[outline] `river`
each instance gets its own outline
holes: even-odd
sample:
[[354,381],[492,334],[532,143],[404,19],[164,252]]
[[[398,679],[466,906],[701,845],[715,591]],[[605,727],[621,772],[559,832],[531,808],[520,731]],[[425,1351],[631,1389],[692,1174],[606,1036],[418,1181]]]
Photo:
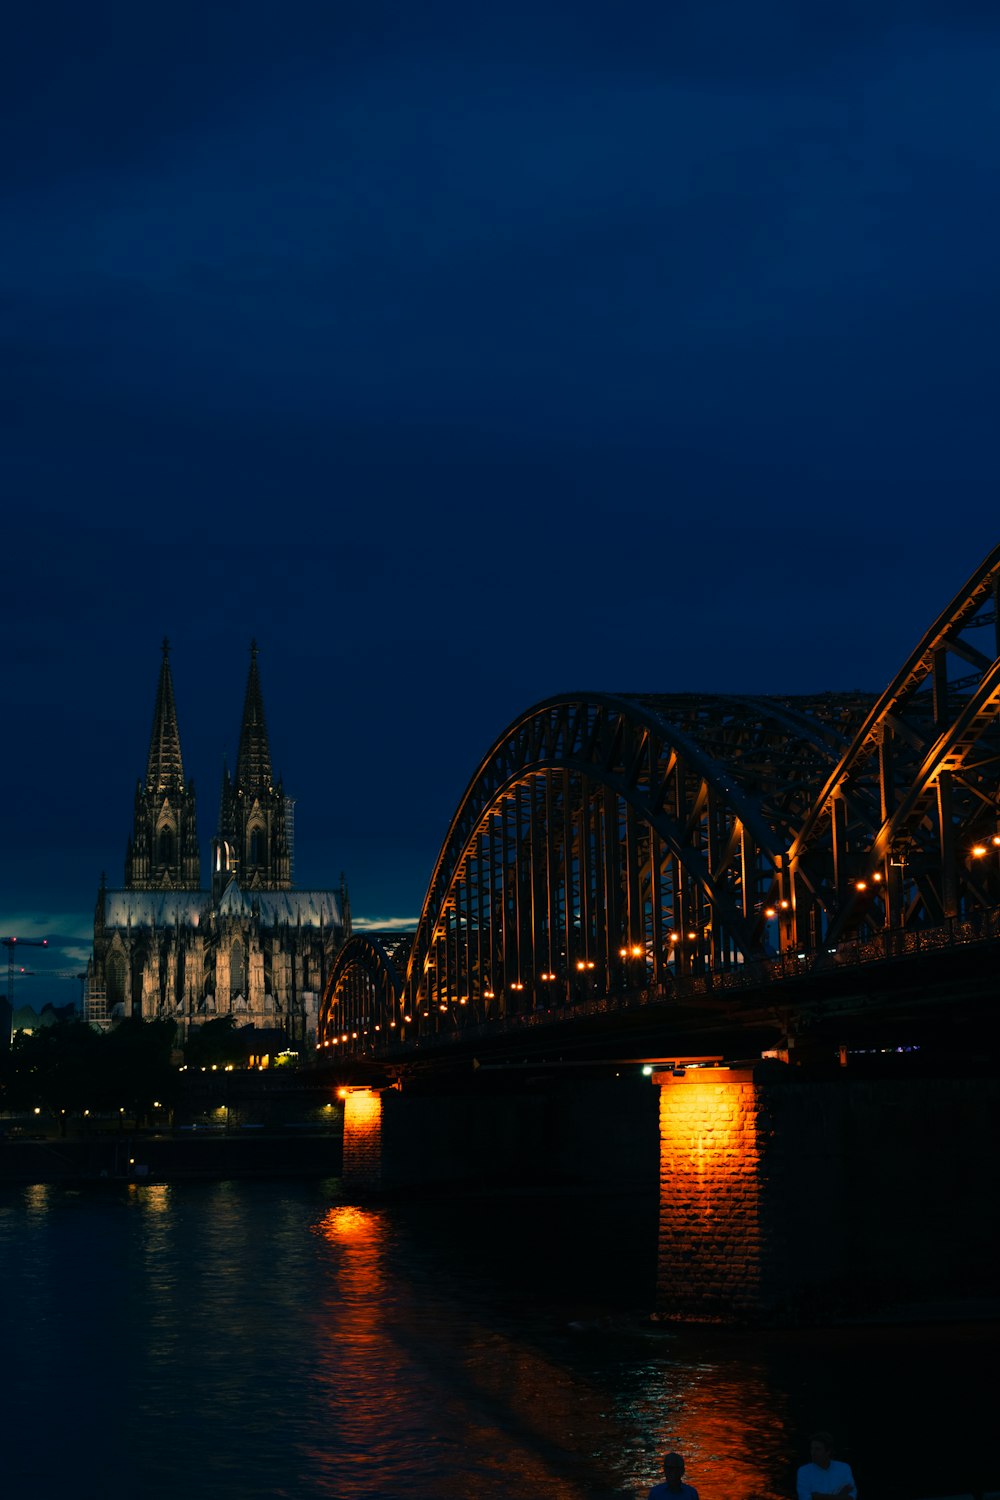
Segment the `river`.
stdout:
[[334,1182],[110,1185],[78,1191],[52,1185],[0,1189],[0,1284],[3,1300],[5,1492],[16,1497],[94,1496],[104,1500],[350,1500],[386,1496],[446,1500],[561,1500],[647,1494],[666,1448],[680,1448],[703,1500],[788,1496],[811,1427],[833,1428],[858,1477],[862,1500],[904,1500],[1000,1487],[1000,1463],[993,1441],[997,1322],[756,1333],[651,1327],[653,1225],[649,1205],[537,1197],[352,1204]]

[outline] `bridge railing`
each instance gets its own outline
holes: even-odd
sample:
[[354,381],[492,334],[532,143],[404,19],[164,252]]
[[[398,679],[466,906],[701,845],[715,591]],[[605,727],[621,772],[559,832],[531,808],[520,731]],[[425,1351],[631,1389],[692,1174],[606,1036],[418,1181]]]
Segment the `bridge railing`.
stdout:
[[504,1016],[456,1022],[453,1028],[413,1035],[398,1043],[369,1036],[364,1044],[351,1050],[370,1056],[398,1056],[523,1031],[531,1031],[588,1016],[622,1014],[681,1001],[764,989],[815,974],[882,963],[1000,939],[1000,906],[954,919],[934,928],[910,931],[886,930],[870,940],[840,942],[835,948],[784,954],[779,957],[746,964],[728,972],[680,976],[672,980],[544,1006]]

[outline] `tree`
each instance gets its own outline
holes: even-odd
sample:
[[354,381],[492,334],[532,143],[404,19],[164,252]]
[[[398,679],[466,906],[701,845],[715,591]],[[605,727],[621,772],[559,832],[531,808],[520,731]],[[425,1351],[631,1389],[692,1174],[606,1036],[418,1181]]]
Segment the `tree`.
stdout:
[[4,1093],[5,1107],[14,1109],[39,1107],[58,1117],[64,1135],[67,1115],[82,1112],[85,1107],[102,1107],[101,1037],[82,1020],[62,1020],[32,1032],[21,1031],[16,1035],[11,1049]]
[[184,1053],[186,1063],[192,1067],[222,1066],[244,1062],[246,1054],[245,1043],[241,1033],[236,1027],[231,1016],[222,1016],[206,1022],[189,1033]]
[[123,1110],[141,1122],[154,1102],[171,1103],[178,1087],[178,1075],[170,1060],[176,1028],[170,1020],[148,1021],[130,1017],[105,1035],[97,1032],[81,1020],[62,1020],[32,1033],[20,1032],[15,1038],[0,1080],[0,1099],[6,1109],[42,1108],[58,1118],[64,1135],[69,1115]]
[[175,1023],[167,1019],[145,1021],[137,1016],[121,1021],[105,1038],[105,1077],[108,1088],[117,1092],[118,1096],[111,1107],[123,1108],[140,1123],[148,1114],[154,1103],[172,1103],[178,1084],[177,1070],[170,1061],[176,1035]]

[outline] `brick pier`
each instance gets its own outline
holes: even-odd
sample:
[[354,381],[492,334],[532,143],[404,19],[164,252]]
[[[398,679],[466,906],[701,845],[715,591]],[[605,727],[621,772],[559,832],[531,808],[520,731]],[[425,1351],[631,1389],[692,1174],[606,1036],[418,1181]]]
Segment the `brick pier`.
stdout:
[[994,1077],[904,1078],[816,1077],[773,1061],[744,1069],[714,1068],[652,1075],[660,1095],[660,1201],[656,1301],[661,1312],[687,1319],[728,1320],[826,1315],[830,1310],[996,1285],[991,1247],[1000,1228],[998,1155],[984,1144],[994,1131],[1000,1084]]
[[344,1100],[343,1176],[344,1187],[354,1190],[378,1190],[383,1185],[382,1098],[378,1091],[366,1089],[350,1089]]

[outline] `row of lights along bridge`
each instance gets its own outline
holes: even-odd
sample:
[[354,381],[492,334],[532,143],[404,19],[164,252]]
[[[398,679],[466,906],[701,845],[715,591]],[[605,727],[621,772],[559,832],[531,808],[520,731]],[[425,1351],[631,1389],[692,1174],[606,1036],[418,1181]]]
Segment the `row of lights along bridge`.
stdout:
[[[648,980],[648,952],[644,945],[636,943],[622,946],[618,951],[619,958],[625,962],[618,976],[619,983],[644,987]],[[968,850],[968,858],[979,862],[992,852],[1000,853],[1000,830],[986,843],[978,842]],[[676,949],[683,941],[694,945],[699,939],[699,933],[693,930],[685,932],[672,931],[666,936],[670,946],[669,961],[673,961]],[[578,959],[574,966],[580,980],[596,979],[596,962],[591,959]],[[761,914],[769,921],[787,914],[790,910],[790,901],[782,899],[775,904],[764,907]],[[870,880],[858,879],[853,882],[853,889],[862,897],[871,885],[879,885],[884,879],[882,872],[876,870]],[[352,1031],[326,1040],[320,1044],[327,1047],[358,1039],[358,1032]],[[538,974],[538,982],[544,986],[563,982],[555,971],[549,970]],[[508,987],[511,992],[522,993],[526,988],[524,981],[519,978],[512,981]],[[497,996],[491,987],[482,992],[483,1002],[493,1001]],[[446,1013],[451,1009],[451,1002],[442,1002],[438,1006],[439,1012]],[[469,1005],[470,996],[457,996],[459,1006]],[[412,1014],[403,1014],[400,1019],[406,1024],[413,1020]],[[394,1018],[388,1024],[394,1028],[397,1023]],[[427,1018],[429,1012],[425,1011],[421,1015]],[[375,1031],[382,1029],[376,1022]]]

